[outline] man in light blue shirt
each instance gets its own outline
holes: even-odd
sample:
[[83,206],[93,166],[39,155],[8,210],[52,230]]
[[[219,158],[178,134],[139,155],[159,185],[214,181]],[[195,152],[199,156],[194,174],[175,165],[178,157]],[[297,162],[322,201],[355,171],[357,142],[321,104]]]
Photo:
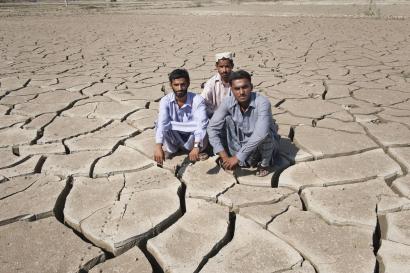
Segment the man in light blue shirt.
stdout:
[[208,118],[206,112],[206,107],[205,100],[199,95],[188,91],[190,80],[188,72],[183,69],[176,69],[169,74],[170,85],[173,91],[161,99],[160,103],[158,120],[156,121],[155,135],[156,144],[154,150],[154,160],[161,166],[164,160],[171,157],[172,155],[181,150],[189,153],[189,160],[196,161],[205,157],[205,154],[199,153],[207,147],[207,141],[206,128],[208,124]]
[[276,126],[273,120],[271,110],[271,105],[268,99],[251,91],[253,87],[250,74],[240,69],[239,71],[231,73],[229,80],[233,96],[225,97],[210,121],[208,129],[209,140],[214,152],[220,156],[224,169],[232,170],[239,166],[243,167],[252,166],[258,166],[257,176],[265,176],[269,173],[268,167],[273,165],[273,160],[278,152],[279,144],[279,136],[277,135]]

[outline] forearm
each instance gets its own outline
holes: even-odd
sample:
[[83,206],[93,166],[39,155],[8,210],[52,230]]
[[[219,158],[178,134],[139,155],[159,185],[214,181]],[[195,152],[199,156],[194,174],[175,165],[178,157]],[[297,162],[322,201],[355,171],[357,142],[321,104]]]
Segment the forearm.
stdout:
[[223,150],[218,153],[217,154],[223,159],[228,158],[229,157],[228,153],[224,150]]
[[208,128],[208,132],[209,142],[213,148],[214,153],[219,154],[220,152],[224,152],[225,150],[222,144],[221,135],[220,131],[218,129],[214,128]]

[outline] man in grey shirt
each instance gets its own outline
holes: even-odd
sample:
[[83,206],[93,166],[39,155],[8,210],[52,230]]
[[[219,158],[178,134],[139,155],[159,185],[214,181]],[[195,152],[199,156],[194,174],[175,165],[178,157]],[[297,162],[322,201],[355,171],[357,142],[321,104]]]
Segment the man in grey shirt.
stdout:
[[231,73],[229,80],[233,96],[225,97],[211,119],[207,130],[210,143],[213,147],[213,151],[220,156],[223,169],[233,170],[238,166],[244,167],[257,166],[257,176],[266,176],[269,172],[267,168],[273,164],[273,159],[278,152],[279,144],[279,137],[277,134],[276,127],[272,117],[271,109],[271,105],[268,99],[251,91],[253,87],[250,74],[241,70]]

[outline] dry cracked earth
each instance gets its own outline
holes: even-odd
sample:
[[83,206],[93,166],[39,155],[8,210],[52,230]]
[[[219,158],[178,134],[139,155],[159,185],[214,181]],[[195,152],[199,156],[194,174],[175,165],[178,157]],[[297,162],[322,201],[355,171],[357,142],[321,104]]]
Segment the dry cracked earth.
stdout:
[[[410,272],[410,81],[410,21],[364,18],[353,19],[335,18],[200,16],[110,14],[74,15],[67,16],[29,16],[0,18],[0,272],[161,272],[190,273],[194,272],[383,273]],[[235,52],[235,66],[252,72],[255,89],[270,99],[273,113],[281,135],[281,162],[268,178],[256,178],[253,170],[242,170],[233,175],[220,170],[213,158],[190,166],[184,156],[177,156],[160,169],[153,162],[153,125],[158,109],[158,102],[168,90],[167,75],[174,68],[183,67],[189,70],[192,79],[191,90],[201,92],[201,84],[214,73],[213,54],[227,50]]]

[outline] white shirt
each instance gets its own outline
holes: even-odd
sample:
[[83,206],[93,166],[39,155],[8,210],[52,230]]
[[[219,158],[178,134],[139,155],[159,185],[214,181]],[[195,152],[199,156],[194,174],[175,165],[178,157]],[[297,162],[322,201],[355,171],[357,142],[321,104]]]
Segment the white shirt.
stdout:
[[219,73],[218,73],[212,77],[207,81],[201,94],[201,95],[205,100],[207,108],[207,112],[208,116],[210,116],[214,113],[221,103],[224,97],[232,95],[231,94],[231,89],[228,82],[226,85],[223,82]]

